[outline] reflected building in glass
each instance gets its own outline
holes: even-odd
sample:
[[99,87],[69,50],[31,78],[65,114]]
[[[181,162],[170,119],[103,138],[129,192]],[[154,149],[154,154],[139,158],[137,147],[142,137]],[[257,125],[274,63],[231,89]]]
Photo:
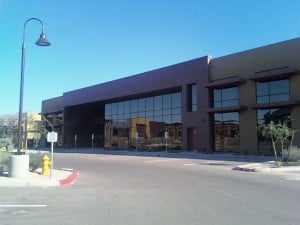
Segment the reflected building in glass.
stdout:
[[109,148],[113,148],[130,149],[128,148],[154,150],[165,148],[166,143],[165,136],[165,132],[168,132],[168,149],[182,149],[182,141],[181,132],[182,126],[181,117],[182,105],[181,92],[176,92],[168,94],[130,100],[105,104],[105,140],[104,147]]
[[[167,149],[171,151],[226,152],[231,152],[245,154],[272,154],[272,147],[269,140],[263,139],[258,127],[271,121],[278,122],[282,121],[290,116],[294,118],[289,124],[293,129],[300,130],[300,78],[299,74],[300,64],[300,38],[290,40],[261,47],[216,58],[206,56],[151,71],[88,87],[63,93],[60,97],[44,100],[42,104],[42,113],[47,121],[49,130],[53,129],[59,133],[59,146],[67,148],[88,148],[92,146],[96,148],[154,151]],[[300,132],[297,132],[294,141],[294,145],[300,145]]]

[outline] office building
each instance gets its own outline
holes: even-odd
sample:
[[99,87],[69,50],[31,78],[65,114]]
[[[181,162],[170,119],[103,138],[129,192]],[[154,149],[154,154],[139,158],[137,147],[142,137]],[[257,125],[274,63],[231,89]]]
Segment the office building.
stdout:
[[[271,121],[280,121],[291,115],[294,119],[291,124],[291,128],[300,130],[300,78],[298,69],[300,68],[300,38],[290,40],[232,54],[216,58],[206,56],[151,71],[80,89],[66,92],[61,96],[42,101],[42,112],[53,124],[54,128],[59,134],[59,144],[64,147],[91,147],[92,143],[96,147],[104,147],[110,149],[136,149],[151,150],[163,149],[176,150],[208,152],[234,152],[244,154],[267,154],[272,153],[272,148],[269,142],[262,138],[257,129],[258,125]],[[300,134],[296,133],[294,145],[300,145]]]

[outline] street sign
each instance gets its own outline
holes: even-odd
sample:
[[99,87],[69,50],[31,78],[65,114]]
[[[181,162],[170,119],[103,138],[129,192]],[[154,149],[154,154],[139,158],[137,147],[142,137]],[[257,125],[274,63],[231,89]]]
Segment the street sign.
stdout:
[[165,139],[168,139],[169,137],[169,132],[167,131],[165,131],[164,134]]
[[53,132],[48,132],[47,137],[47,141],[50,142],[51,142],[51,166],[50,175],[50,179],[52,179],[53,175],[53,160],[54,162],[53,157],[53,149],[54,145],[53,147],[54,144],[52,143],[57,142],[57,132],[51,131]]
[[48,132],[47,137],[47,141],[50,142],[57,142],[57,132],[51,131],[53,132]]

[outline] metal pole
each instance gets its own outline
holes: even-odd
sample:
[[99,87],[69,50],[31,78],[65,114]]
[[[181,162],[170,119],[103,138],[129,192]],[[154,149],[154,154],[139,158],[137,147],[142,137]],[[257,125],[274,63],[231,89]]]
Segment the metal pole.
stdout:
[[138,151],[138,142],[139,136],[137,131],[136,136],[136,151]]
[[50,179],[52,179],[53,175],[53,162],[54,164],[53,150],[54,143],[52,139],[51,144],[51,164],[50,175]]
[[[19,104],[19,108],[18,125],[18,140],[17,153],[20,154],[21,154],[22,138],[21,139],[22,134],[21,125],[22,121],[22,117],[23,101],[23,96],[24,80],[24,76],[25,58],[25,45],[23,40],[22,49],[21,67],[21,74],[20,89]],[[24,28],[25,30],[25,26],[24,24]]]
[[[23,38],[22,47],[21,66],[21,74],[20,89],[19,106],[18,125],[18,140],[17,153],[20,154],[21,154],[22,142],[22,125],[21,127],[22,121],[23,99],[24,80],[25,61],[25,36],[26,26],[29,21],[35,20],[39,22],[42,26],[42,34],[45,34],[43,33],[44,29],[44,26],[41,20],[37,18],[29,18],[29,19],[25,21],[23,29]],[[49,45],[51,44],[49,43],[48,43]]]
[[168,143],[168,139],[166,137],[166,146],[165,147],[167,153],[168,151],[168,146],[167,148]]
[[167,148],[169,135],[168,131],[166,131],[164,132],[165,142],[165,149],[167,153],[168,151],[168,146]]
[[75,149],[76,151],[77,143],[77,135],[75,133],[74,140]]
[[92,143],[92,150],[93,148],[94,142],[93,144],[94,140],[94,134],[92,134],[92,139],[91,137]]

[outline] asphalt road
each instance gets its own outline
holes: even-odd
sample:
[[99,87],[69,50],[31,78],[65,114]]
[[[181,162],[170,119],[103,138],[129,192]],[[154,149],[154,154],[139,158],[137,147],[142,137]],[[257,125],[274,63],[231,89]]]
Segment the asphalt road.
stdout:
[[40,188],[0,188],[0,197],[1,201],[0,210],[1,225],[48,225],[52,224],[71,225],[79,224],[84,225],[152,225],[156,224],[163,225],[251,225],[255,224],[294,225],[300,224],[300,180],[296,174],[283,174],[274,175],[259,173],[249,173],[231,170],[240,162],[177,158],[145,157],[110,155],[75,154],[57,153],[55,157],[55,167],[74,168],[79,172],[79,176],[74,184],[66,187]]

